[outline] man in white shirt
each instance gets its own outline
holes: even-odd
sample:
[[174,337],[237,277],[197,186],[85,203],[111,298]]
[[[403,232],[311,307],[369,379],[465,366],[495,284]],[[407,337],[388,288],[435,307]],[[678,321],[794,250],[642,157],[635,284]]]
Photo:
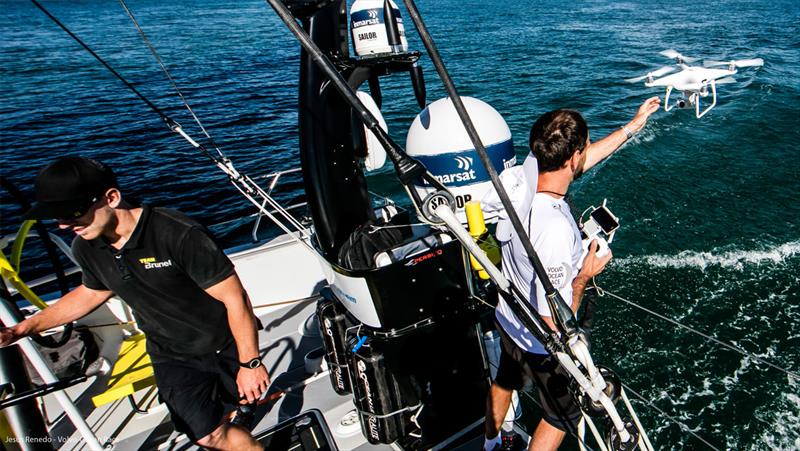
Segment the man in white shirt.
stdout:
[[[646,124],[648,117],[659,108],[660,98],[654,97],[645,101],[635,116],[628,124],[595,143],[590,143],[587,123],[578,112],[571,110],[558,110],[545,113],[532,126],[529,144],[538,166],[538,180],[525,188],[535,192],[529,205],[515,207],[551,282],[576,314],[587,283],[602,271],[611,258],[610,252],[604,257],[596,257],[596,243],[592,243],[585,259],[581,261],[582,250],[580,233],[567,203],[564,198],[571,182],[615,151]],[[485,450],[511,449],[512,443],[502,443],[499,430],[511,401],[512,391],[521,389],[527,377],[537,384],[544,415],[530,441],[529,450],[556,450],[568,431],[573,431],[581,415],[568,390],[569,378],[555,360],[523,325],[502,298],[496,309],[496,320],[502,343],[499,367],[487,400],[486,433]],[[500,230],[511,230],[502,220],[498,227],[498,237],[502,242],[502,268],[504,276],[514,284],[539,313],[552,330],[556,330],[542,285],[536,278],[532,265],[518,235],[513,232],[502,238]]]

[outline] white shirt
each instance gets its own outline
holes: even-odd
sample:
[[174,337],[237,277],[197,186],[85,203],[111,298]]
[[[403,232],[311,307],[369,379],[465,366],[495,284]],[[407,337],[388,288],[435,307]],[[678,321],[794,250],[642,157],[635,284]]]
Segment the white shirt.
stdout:
[[[520,218],[532,241],[533,246],[549,276],[551,282],[569,306],[572,302],[572,282],[581,267],[582,247],[580,233],[567,203],[562,199],[556,199],[545,193],[535,193],[529,216]],[[502,272],[509,281],[514,284],[543,318],[552,316],[540,281],[536,279],[532,265],[517,234],[513,233],[509,240],[502,243]],[[496,318],[505,331],[522,349],[535,354],[546,354],[544,347],[520,322],[505,301],[501,298],[496,309]]]
[[[528,216],[537,184],[538,178],[538,162],[530,152],[521,164],[505,170],[498,176],[511,203],[519,218],[524,218]],[[496,191],[492,189],[480,200],[483,214],[490,217],[495,216],[499,219],[495,237],[500,241],[508,241],[514,233],[511,223],[508,219],[508,213],[502,203]]]

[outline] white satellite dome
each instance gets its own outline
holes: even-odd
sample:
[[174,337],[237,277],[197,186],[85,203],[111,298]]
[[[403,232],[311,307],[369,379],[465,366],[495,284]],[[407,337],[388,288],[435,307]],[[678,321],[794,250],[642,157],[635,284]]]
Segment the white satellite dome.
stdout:
[[[432,175],[450,190],[456,199],[456,215],[462,222],[466,222],[464,207],[465,203],[471,200],[482,200],[493,188],[488,173],[484,167],[450,99],[445,98],[433,102],[416,117],[409,130],[406,140],[406,150],[409,155],[421,161]],[[517,164],[510,129],[500,114],[487,103],[471,97],[460,97],[467,111],[489,156],[493,166],[497,173]],[[431,186],[422,181],[414,187],[422,198],[434,190]],[[484,219],[491,222],[497,218],[493,213]]]
[[390,6],[393,11],[398,32],[400,36],[400,49],[393,49],[389,42],[386,25],[384,21],[384,0],[355,0],[350,9],[352,39],[355,54],[361,57],[391,53],[395,50],[402,52],[407,52],[408,46],[400,10],[394,1],[390,1]]

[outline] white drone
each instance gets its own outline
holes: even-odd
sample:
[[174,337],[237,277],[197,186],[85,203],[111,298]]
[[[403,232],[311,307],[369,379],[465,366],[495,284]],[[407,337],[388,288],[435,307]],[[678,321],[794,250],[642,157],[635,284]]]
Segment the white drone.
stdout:
[[[676,66],[665,66],[639,77],[624,80],[633,83],[645,80],[646,87],[666,86],[666,93],[664,101],[665,111],[669,111],[675,107],[682,108],[689,108],[694,105],[697,119],[702,117],[717,104],[716,85],[737,82],[732,76],[738,72],[738,68],[763,66],[764,61],[760,58],[726,61],[728,62],[704,60],[704,67],[687,65],[699,59],[686,57],[671,49],[660,52],[661,55],[676,59]],[[669,98],[673,88],[682,91],[683,97],[677,100],[674,105],[670,105]],[[712,96],[711,104],[700,112],[700,99],[709,96],[709,85]],[[677,69],[681,69],[679,73],[663,76]],[[712,68],[727,65],[726,69]]]

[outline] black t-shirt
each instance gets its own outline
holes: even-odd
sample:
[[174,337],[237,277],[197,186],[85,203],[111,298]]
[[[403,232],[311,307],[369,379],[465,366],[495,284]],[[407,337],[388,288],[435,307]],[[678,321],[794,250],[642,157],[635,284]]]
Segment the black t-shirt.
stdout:
[[224,280],[235,272],[233,264],[211,238],[202,226],[177,211],[160,208],[151,208],[145,205],[140,218],[129,240],[119,251],[108,245],[102,237],[94,240],[85,240],[77,236],[72,245],[73,253],[83,271],[83,284],[90,289],[111,291],[122,298],[134,311],[140,329],[146,333],[148,351],[154,361],[172,360],[209,353],[223,348],[232,338],[224,304],[207,294],[204,290]]

